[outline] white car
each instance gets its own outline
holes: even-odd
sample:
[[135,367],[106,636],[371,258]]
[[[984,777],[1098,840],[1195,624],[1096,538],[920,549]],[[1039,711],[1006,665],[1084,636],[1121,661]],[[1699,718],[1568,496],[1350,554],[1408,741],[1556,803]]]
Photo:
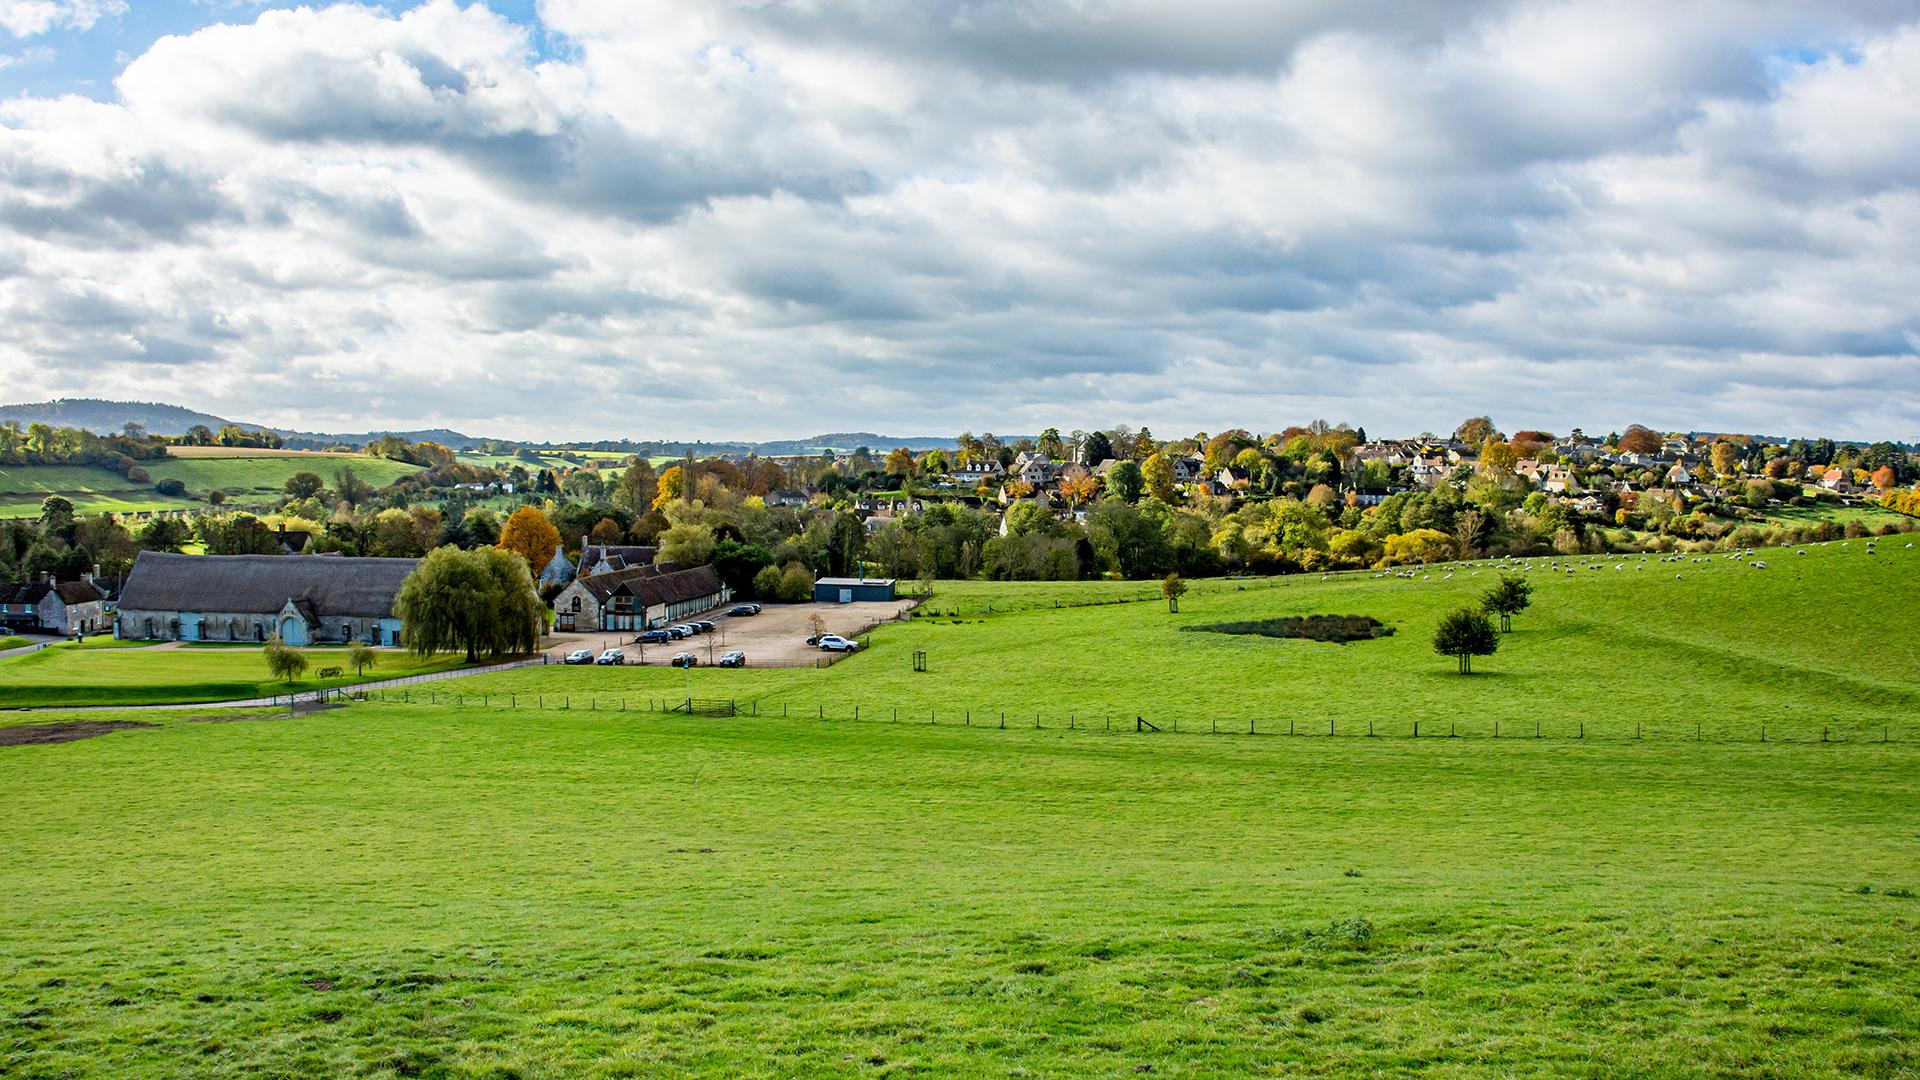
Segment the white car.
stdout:
[[828,634],[821,637],[817,644],[822,650],[848,652],[855,651],[860,647],[857,642],[834,634]]

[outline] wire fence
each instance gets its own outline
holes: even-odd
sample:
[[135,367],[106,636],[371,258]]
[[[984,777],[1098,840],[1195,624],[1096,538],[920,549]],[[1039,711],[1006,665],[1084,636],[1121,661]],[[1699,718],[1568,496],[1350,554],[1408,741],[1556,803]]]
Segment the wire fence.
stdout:
[[[1335,739],[1623,742],[1795,744],[1888,744],[1920,742],[1920,725],[1816,720],[1678,721],[1443,719],[1345,719],[1153,714],[1124,710],[1093,712],[907,707],[869,704],[694,698],[692,714],[794,721],[960,727],[988,730],[1043,730],[1115,735],[1183,735]],[[331,700],[356,700],[390,704],[444,706],[482,710],[688,715],[689,699],[684,695],[638,696],[585,693],[470,692],[433,688],[393,687],[331,692]]]

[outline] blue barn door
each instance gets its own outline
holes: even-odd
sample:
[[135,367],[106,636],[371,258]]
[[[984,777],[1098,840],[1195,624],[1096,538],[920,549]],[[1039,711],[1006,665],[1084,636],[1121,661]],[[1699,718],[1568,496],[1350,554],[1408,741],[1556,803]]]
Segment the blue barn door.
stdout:
[[199,612],[182,612],[179,617],[179,640],[186,641],[197,641],[201,640],[200,628],[201,616]]

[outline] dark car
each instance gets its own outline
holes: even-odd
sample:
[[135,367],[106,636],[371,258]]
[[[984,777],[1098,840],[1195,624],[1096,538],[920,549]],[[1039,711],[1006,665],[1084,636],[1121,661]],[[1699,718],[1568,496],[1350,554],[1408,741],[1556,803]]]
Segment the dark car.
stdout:
[[741,605],[733,608],[728,612],[729,616],[739,617],[756,615],[758,613],[751,605]]
[[746,657],[743,651],[733,650],[722,655],[718,661],[718,666],[725,667],[744,667],[746,663]]
[[674,635],[663,629],[656,629],[643,632],[634,639],[637,643],[648,644],[663,644],[675,640]]
[[717,627],[716,623],[704,620],[701,620],[690,623],[698,632],[707,633],[714,631]]

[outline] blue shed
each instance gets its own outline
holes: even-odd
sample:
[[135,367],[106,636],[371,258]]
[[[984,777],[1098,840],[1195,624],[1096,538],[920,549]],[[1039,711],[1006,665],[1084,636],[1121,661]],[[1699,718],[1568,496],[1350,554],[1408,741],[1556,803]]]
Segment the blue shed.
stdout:
[[842,603],[876,601],[887,602],[895,600],[895,579],[835,578],[822,578],[815,581],[813,596],[814,602],[833,603]]

